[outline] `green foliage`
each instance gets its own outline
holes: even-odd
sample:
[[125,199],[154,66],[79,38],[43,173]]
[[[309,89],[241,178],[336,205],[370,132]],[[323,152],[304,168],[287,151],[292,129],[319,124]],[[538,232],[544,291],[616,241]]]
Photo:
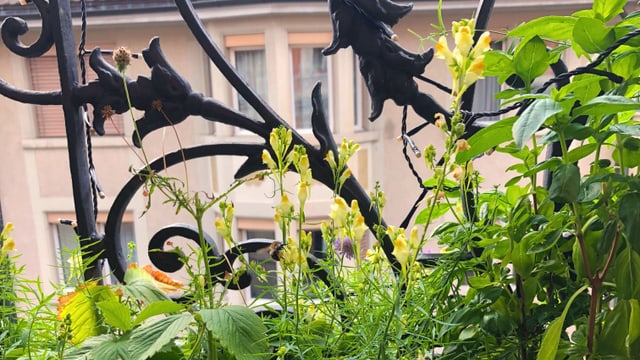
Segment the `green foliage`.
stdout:
[[[280,261],[279,285],[268,289],[274,300],[262,299],[271,316],[260,318],[248,307],[225,304],[225,296],[249,267],[260,277],[260,267],[239,256],[239,268],[230,274],[212,274],[203,224],[205,213],[216,210],[215,228],[229,247],[235,246],[233,205],[222,196],[204,196],[188,189],[188,181],[151,175],[146,185],[149,194],[161,194],[165,202],[191,215],[198,227],[201,250],[193,259],[176,250],[190,278],[186,287],[165,279],[166,275],[133,267],[126,272],[124,285],[80,284],[74,293],[61,298],[59,314],[47,309],[53,297],[34,290],[39,304],[20,320],[2,322],[0,360],[34,355],[40,358],[91,359],[338,359],[409,359],[422,358],[457,359],[634,359],[640,350],[640,125],[633,115],[639,110],[640,39],[631,39],[626,45],[610,49],[623,35],[640,26],[640,12],[619,20],[625,0],[595,0],[591,8],[566,16],[546,16],[521,25],[506,34],[514,48],[484,53],[489,44],[465,44],[462,27],[472,33],[473,23],[463,19],[453,27],[459,58],[440,41],[439,55],[465,70],[463,74],[452,71],[457,90],[464,91],[478,76],[483,64],[486,76],[496,76],[506,89],[497,96],[504,104],[527,104],[522,112],[499,121],[466,140],[459,93],[452,94],[452,118],[435,122],[445,138],[442,150],[430,145],[424,152],[425,166],[434,175],[422,184],[433,189],[421,205],[411,230],[382,225],[381,218],[372,230],[379,243],[391,244],[399,267],[392,269],[379,245],[360,249],[366,226],[358,202],[349,203],[339,195],[352,175],[347,162],[360,146],[347,140],[325,154],[323,166],[333,172],[333,203],[320,227],[327,252],[314,268],[307,260],[312,242],[305,214],[314,168],[303,146],[293,145],[292,132],[282,127],[273,131],[261,158],[268,170],[254,178],[272,177],[276,197],[275,218],[283,243],[272,249],[272,256]],[[606,50],[613,50],[605,60],[583,70],[549,91],[534,88],[553,63],[570,50],[590,61]],[[472,166],[473,159],[495,149],[512,160],[494,171],[514,173],[512,179],[491,190],[481,186],[482,176]],[[23,299],[4,283],[18,271],[5,253],[0,253],[0,299],[17,302]],[[421,252],[427,241],[436,241],[445,249],[441,257],[429,263]],[[382,214],[386,198],[377,186],[371,195],[373,207]],[[177,290],[190,293],[184,305],[173,302],[164,291]],[[290,171],[295,169],[297,191],[286,188]],[[331,279],[329,285],[315,278],[320,269]],[[548,158],[543,155],[556,143],[561,151]],[[547,189],[539,182],[544,172],[552,177]],[[0,310],[11,317],[17,310],[10,306]],[[244,182],[238,181],[228,191],[233,191]]]

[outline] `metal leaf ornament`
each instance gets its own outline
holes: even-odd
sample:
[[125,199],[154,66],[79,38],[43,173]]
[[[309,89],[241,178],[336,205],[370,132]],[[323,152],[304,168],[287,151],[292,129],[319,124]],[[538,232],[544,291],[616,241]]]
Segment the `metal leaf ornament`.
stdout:
[[410,105],[422,118],[433,123],[435,113],[445,113],[447,112],[428,95],[420,92],[414,78],[422,74],[426,66],[433,59],[433,48],[421,54],[413,53],[403,48],[395,41],[397,37],[389,28],[412,10],[412,4],[402,5],[386,0],[328,0],[333,30],[333,41],[323,52],[324,56],[334,54],[340,49],[350,46],[359,57],[360,70],[371,98],[371,112],[369,120],[373,121],[381,115],[385,101],[390,98],[399,106]]

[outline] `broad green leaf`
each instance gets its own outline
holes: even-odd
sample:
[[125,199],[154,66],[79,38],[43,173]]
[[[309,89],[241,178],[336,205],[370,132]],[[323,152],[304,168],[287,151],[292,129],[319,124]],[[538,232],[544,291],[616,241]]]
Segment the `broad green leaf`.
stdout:
[[617,124],[610,126],[608,130],[614,133],[626,135],[636,136],[640,136],[640,124]]
[[420,211],[415,220],[415,224],[425,224],[429,221],[432,221],[439,218],[444,215],[450,210],[450,206],[445,203],[439,203],[434,206],[433,209],[429,208],[426,208]]
[[598,145],[594,143],[582,145],[574,149],[570,150],[567,154],[567,162],[575,162],[589,155],[595,151],[598,147]]
[[515,71],[512,57],[506,53],[502,51],[491,51],[485,53],[484,58],[485,68],[484,72],[484,76],[498,76],[498,83],[504,83],[508,77],[514,73]]
[[133,330],[131,334],[131,338],[129,344],[129,351],[133,360],[144,360],[154,355],[170,342],[191,323],[195,320],[193,314],[180,314],[178,315],[171,315],[153,322],[147,323],[140,327]]
[[552,157],[536,165],[524,173],[523,172],[523,176],[528,177],[529,177],[541,171],[552,169],[554,169],[562,163],[562,159],[557,157]]
[[544,100],[539,100],[530,105],[514,123],[512,131],[514,142],[518,148],[522,149],[525,143],[537,132],[547,119],[563,111],[562,107],[558,103],[551,99],[542,99]]
[[231,305],[215,309],[209,309],[201,310],[199,313],[206,326],[220,342],[223,347],[238,359],[242,360],[263,358],[268,350],[268,345],[266,339],[266,334],[267,330],[261,319],[252,311],[247,307]]
[[640,103],[637,102],[622,96],[614,95],[603,95],[605,96],[600,96],[593,99],[584,104],[573,111],[573,116],[589,115],[597,117],[607,114],[613,114],[626,111],[631,111],[640,110]]
[[597,339],[597,353],[605,358],[629,358],[627,348],[625,344],[628,333],[629,325],[630,307],[628,301],[623,300],[619,300],[613,309],[607,312],[603,322],[602,329]]
[[526,84],[530,84],[537,77],[545,73],[549,66],[549,55],[545,43],[540,37],[536,35],[518,46],[513,58],[515,72]]
[[127,331],[132,328],[131,319],[131,315],[129,307],[122,303],[116,300],[111,300],[109,301],[103,301],[96,304],[98,308],[101,312],[104,318],[105,323],[110,326],[116,328],[120,330]]
[[127,360],[131,359],[128,349],[129,334],[119,337],[113,337],[104,341],[99,343],[91,352],[91,359],[112,359]]
[[593,135],[595,131],[591,127],[577,123],[570,123],[562,130],[565,136],[565,140],[573,140],[571,139],[580,140],[584,140]]
[[[616,74],[624,78],[628,79],[638,74],[638,70],[640,62],[640,53],[637,51],[627,51],[617,56],[613,57],[611,67],[611,71]],[[628,33],[628,29],[624,29],[626,34]]]
[[104,342],[112,341],[116,338],[111,334],[105,334],[103,335],[95,336],[87,339],[79,345],[67,348],[64,352],[64,360],[82,360],[103,359],[101,358],[96,358],[92,356],[92,351],[98,346]]
[[549,199],[557,203],[569,203],[577,200],[580,190],[580,173],[578,167],[573,164],[562,164],[552,173],[552,182],[549,191]]
[[570,94],[574,94],[581,103],[585,103],[594,98],[600,93],[602,88],[600,84],[602,80],[606,79],[605,77],[591,74],[583,74],[573,78],[573,80],[568,84],[559,89],[558,94],[558,98],[562,98],[566,97]]
[[640,339],[640,302],[636,299],[629,299],[630,309],[629,325],[628,336],[628,343],[631,344],[635,342],[636,340]]
[[569,299],[561,315],[552,321],[544,332],[542,341],[536,359],[539,360],[555,360],[558,348],[560,337],[563,330],[563,327],[566,316],[572,303],[578,295],[589,287],[586,285],[576,291]]
[[628,0],[594,0],[592,7],[592,9],[596,16],[601,20],[605,22],[610,20],[617,15],[623,12],[625,6]]
[[120,288],[124,294],[131,297],[142,301],[148,304],[158,301],[167,301],[171,300],[160,290],[154,284],[152,276],[143,269],[136,267],[131,267],[126,271],[124,279],[126,284],[120,286]]
[[624,234],[631,245],[636,251],[640,251],[640,193],[634,192],[625,194],[619,201],[618,216],[623,225]]
[[607,27],[605,23],[601,20],[597,19],[582,17],[577,20],[573,30],[573,37],[575,42],[585,51],[589,53],[599,53],[603,52],[616,41],[615,33],[612,28]]
[[620,253],[616,259],[615,264],[617,292],[618,296],[622,299],[640,299],[640,255],[632,247],[627,247]]
[[479,131],[468,139],[470,147],[468,150],[462,152],[458,152],[455,159],[458,164],[462,164],[491,149],[500,144],[512,139],[511,129],[518,117],[511,117],[500,120]]
[[512,37],[520,37],[524,38],[531,37],[536,35],[546,39],[557,40],[571,40],[572,31],[577,18],[566,16],[545,16],[533,20],[523,24],[508,32],[507,36]]
[[71,321],[71,331],[73,342],[79,344],[89,337],[97,335],[101,332],[101,318],[96,306],[96,302],[105,301],[117,301],[117,297],[111,288],[104,286],[99,286],[94,283],[84,285],[73,292],[61,297],[59,301],[59,307],[58,318],[63,319],[68,317]]
[[163,314],[167,314],[177,312],[184,310],[185,306],[172,301],[158,301],[150,304],[143,309],[137,316],[134,322],[133,321],[133,326],[136,326],[140,324],[144,321],[154,316]]

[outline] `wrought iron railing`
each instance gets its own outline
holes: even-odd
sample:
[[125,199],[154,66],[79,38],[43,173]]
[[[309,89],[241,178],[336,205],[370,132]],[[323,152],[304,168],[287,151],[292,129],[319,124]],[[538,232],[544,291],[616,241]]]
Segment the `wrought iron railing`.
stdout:
[[[283,126],[293,131],[293,144],[303,146],[308,154],[314,179],[331,189],[335,186],[331,169],[324,158],[328,150],[337,154],[337,147],[323,109],[319,83],[311,93],[313,107],[312,128],[319,147],[314,146],[296,131],[247,85],[208,34],[190,0],[175,0],[175,5],[197,42],[234,89],[256,110],[263,121],[254,120],[233,109],[193,91],[190,85],[171,65],[162,52],[159,38],[154,38],[142,55],[151,72],[150,77],[126,78],[105,60],[100,49],[90,50],[89,65],[99,77],[85,84],[80,81],[85,73],[85,55],[89,53],[84,49],[86,20],[85,1],[81,0],[82,36],[78,48],[73,33],[71,3],[67,0],[33,0],[42,20],[42,30],[37,40],[26,46],[19,38],[29,30],[24,20],[12,16],[4,20],[1,30],[4,45],[16,55],[29,58],[41,56],[55,45],[61,87],[59,91],[43,92],[18,89],[0,79],[0,94],[22,103],[63,106],[78,234],[82,245],[88,247],[85,257],[99,256],[107,259],[116,277],[122,281],[127,264],[127,250],[120,238],[120,229],[127,206],[143,185],[149,172],[158,172],[185,161],[210,156],[242,156],[247,158],[234,176],[238,178],[266,169],[261,160],[263,150],[271,151],[268,145],[271,130]],[[418,89],[416,80],[434,83],[421,75],[434,54],[431,50],[419,55],[408,51],[395,42],[390,27],[411,10],[411,6],[383,0],[373,2],[361,0],[328,0],[333,28],[333,42],[322,52],[328,56],[350,45],[359,58],[361,71],[372,100],[371,121],[379,116],[384,100],[391,99],[405,109],[403,120],[403,151],[408,163],[423,190],[416,204],[431,190],[423,185],[407,154],[407,149],[413,146],[410,136],[425,128],[406,129],[406,111],[409,106],[428,123],[433,122],[435,112],[448,113],[432,97]],[[107,107],[118,113],[126,112],[129,107],[123,83],[127,85],[132,106],[145,114],[135,123],[140,136],[134,136],[133,142],[140,147],[140,140],[155,130],[184,121],[190,115],[246,130],[262,138],[263,143],[205,144],[178,150],[152,162],[127,182],[118,194],[109,212],[104,235],[96,231],[97,196],[91,153],[91,134],[84,118],[88,103],[94,107],[92,128],[99,134],[103,133],[103,118],[101,112]],[[149,257],[155,266],[167,272],[177,271],[182,265],[176,254],[162,251],[164,242],[175,235],[197,241],[197,229],[183,224],[173,224],[160,230],[149,239]],[[367,194],[356,178],[350,177],[344,185],[340,195],[347,200],[356,199],[370,229],[380,222],[380,217]],[[231,260],[243,253],[258,251],[272,245],[272,240],[250,240],[228,251],[224,256]],[[494,0],[480,0],[477,12],[476,26],[481,29],[486,27]],[[232,261],[220,261],[214,246],[210,252],[210,263],[215,273],[231,272]],[[478,129],[472,124],[479,116],[470,115],[473,93],[471,89],[465,95],[463,103],[468,114],[468,136]],[[393,267],[399,269],[390,239],[384,237],[377,239]],[[102,270],[95,265],[84,276],[88,278],[98,278]],[[245,274],[237,284],[237,288],[247,287],[252,279]],[[408,224],[415,212],[415,205],[407,215],[402,225]],[[308,260],[311,267],[317,263],[311,255]],[[330,282],[328,276],[320,274],[323,281]],[[466,199],[473,205],[471,194]]]

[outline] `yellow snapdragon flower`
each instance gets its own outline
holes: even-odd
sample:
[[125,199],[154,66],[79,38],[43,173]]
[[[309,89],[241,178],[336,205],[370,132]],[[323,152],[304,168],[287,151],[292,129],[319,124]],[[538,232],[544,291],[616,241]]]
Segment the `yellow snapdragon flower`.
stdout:
[[452,22],[452,30],[455,46],[453,51],[449,48],[446,36],[441,36],[435,46],[436,51],[435,55],[437,58],[444,59],[449,70],[453,78],[453,84],[452,95],[458,97],[479,79],[481,79],[485,68],[484,59],[484,53],[490,49],[491,36],[489,32],[484,32],[474,46],[473,39],[475,32],[475,24],[473,20],[464,19],[459,22]]

